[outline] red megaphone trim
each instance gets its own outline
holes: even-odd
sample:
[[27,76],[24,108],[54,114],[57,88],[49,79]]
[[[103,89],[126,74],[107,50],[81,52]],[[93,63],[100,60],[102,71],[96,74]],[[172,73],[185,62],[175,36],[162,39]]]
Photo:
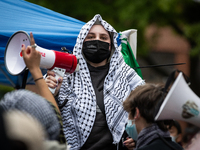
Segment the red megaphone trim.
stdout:
[[55,54],[55,61],[53,65],[49,70],[53,69],[55,67],[62,68],[66,69],[66,72],[71,73],[73,73],[75,70],[77,66],[78,61],[75,55],[67,53],[57,51],[53,51]]

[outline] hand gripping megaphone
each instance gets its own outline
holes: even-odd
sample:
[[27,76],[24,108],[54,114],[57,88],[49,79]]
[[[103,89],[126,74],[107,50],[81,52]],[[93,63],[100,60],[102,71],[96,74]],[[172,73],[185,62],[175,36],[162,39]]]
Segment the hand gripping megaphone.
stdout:
[[[18,75],[23,72],[26,68],[26,66],[23,59],[21,51],[22,44],[26,45],[24,46],[29,46],[30,44],[30,38],[28,34],[26,32],[22,31],[17,31],[10,37],[8,43],[7,43],[4,56],[5,66],[8,72],[12,75]],[[50,70],[54,68],[62,68],[62,71],[65,70],[64,73],[72,73],[79,70],[78,60],[75,55],[67,53],[51,50],[46,49],[36,45],[36,50],[40,52],[41,56],[40,67],[43,68]]]

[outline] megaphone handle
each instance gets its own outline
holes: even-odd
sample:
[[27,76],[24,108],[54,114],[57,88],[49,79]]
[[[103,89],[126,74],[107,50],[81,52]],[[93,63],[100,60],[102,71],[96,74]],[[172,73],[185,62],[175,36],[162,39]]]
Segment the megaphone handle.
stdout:
[[[59,77],[63,77],[65,73],[66,69],[59,68],[55,67],[55,68],[50,71],[53,71],[55,74],[55,78],[57,81]],[[53,95],[55,92],[56,88],[50,88],[49,86],[49,89]]]

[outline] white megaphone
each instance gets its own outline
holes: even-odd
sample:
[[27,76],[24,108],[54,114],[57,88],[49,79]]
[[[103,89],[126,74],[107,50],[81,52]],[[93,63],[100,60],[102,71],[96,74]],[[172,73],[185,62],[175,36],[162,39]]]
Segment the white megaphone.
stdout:
[[155,118],[155,120],[170,120],[172,119],[177,120],[181,120],[187,122],[188,122],[197,126],[200,127],[200,99],[190,88],[186,82],[183,76],[182,72],[180,72],[178,76],[172,86],[170,90],[164,100]]
[[[6,47],[4,56],[5,66],[8,72],[12,75],[18,75],[23,72],[26,68],[26,66],[23,59],[21,51],[22,44],[26,45],[24,46],[29,46],[30,44],[30,38],[28,34],[26,32],[22,31],[18,31],[13,34],[10,38],[8,42]],[[57,68],[57,72],[56,77],[57,79],[61,74],[68,73],[72,73],[79,70],[78,60],[75,55],[67,53],[50,50],[43,48],[37,45],[36,50],[40,52],[41,56],[40,67],[45,69],[52,70],[53,68]],[[61,73],[59,73],[59,69]]]

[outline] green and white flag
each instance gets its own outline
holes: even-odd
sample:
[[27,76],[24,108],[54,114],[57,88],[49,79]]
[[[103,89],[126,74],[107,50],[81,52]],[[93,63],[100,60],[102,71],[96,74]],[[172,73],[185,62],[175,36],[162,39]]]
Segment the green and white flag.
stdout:
[[[121,52],[123,56],[124,60],[126,63],[127,64],[136,71],[138,75],[142,78],[144,77],[142,77],[142,73],[140,69],[139,67],[138,69],[139,66],[133,53],[133,51],[128,41],[128,39],[127,34],[123,34],[123,32],[120,32],[121,46]],[[135,51],[136,49],[136,42],[135,44]],[[130,32],[131,32],[131,30],[127,30]]]

